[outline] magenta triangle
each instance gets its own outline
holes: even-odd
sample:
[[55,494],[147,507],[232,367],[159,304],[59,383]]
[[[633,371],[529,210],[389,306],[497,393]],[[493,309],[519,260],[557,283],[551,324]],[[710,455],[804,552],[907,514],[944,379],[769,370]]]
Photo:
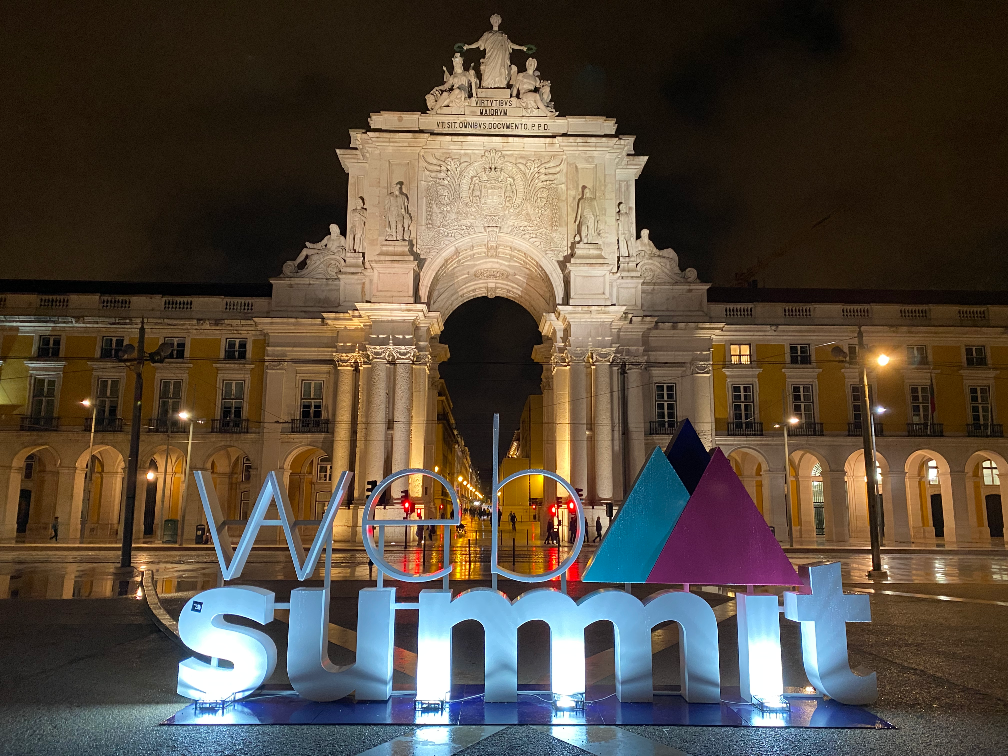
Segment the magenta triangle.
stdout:
[[720,448],[716,448],[696,488],[674,528],[647,579],[648,583],[676,584],[681,583],[720,585],[801,585],[801,580],[767,524]]

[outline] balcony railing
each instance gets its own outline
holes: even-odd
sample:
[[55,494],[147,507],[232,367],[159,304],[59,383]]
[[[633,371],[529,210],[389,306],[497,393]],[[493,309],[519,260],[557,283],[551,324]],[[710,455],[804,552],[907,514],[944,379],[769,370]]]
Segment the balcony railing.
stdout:
[[824,435],[823,424],[820,422],[813,422],[804,422],[789,426],[789,435],[796,436],[820,436]]
[[[109,432],[118,432],[122,431],[123,421],[122,417],[97,417],[94,421],[94,430],[96,433]],[[90,432],[92,428],[92,423],[91,418],[86,418],[83,423],[82,430]]]
[[729,421],[727,425],[727,435],[732,436],[763,436],[763,422],[751,420],[749,421]]
[[943,430],[943,423],[935,423],[937,422],[927,423],[911,422],[907,424],[907,435],[911,437],[941,437],[944,435]]
[[248,433],[248,418],[217,418],[212,420],[211,432],[216,433]]
[[1000,438],[1004,437],[1003,429],[1003,425],[998,423],[968,423],[966,427],[967,435],[971,437],[977,437]]
[[649,421],[649,430],[648,435],[655,436],[669,436],[674,435],[677,423],[673,421],[657,420]]
[[329,419],[317,418],[295,418],[290,420],[290,433],[329,433]]
[[188,432],[188,423],[176,417],[165,416],[163,417],[154,417],[149,419],[147,427],[148,432],[154,433],[175,434]]
[[[861,422],[849,422],[847,435],[854,437],[862,437],[862,426]],[[877,421],[874,425],[875,436],[878,437],[884,436],[884,428],[883,423]]]
[[55,416],[21,416],[20,429],[23,431],[48,430],[59,430],[59,417]]

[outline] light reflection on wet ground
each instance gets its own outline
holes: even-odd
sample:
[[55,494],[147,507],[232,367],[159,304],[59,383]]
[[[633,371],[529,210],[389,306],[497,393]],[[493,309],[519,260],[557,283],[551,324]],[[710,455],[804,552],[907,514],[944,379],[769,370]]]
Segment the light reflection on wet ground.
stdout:
[[[0,549],[0,598],[90,598],[129,595],[136,591],[139,576],[118,570],[118,549]],[[900,584],[979,584],[1008,586],[1008,555],[924,554],[883,554],[883,568],[889,572],[889,582]],[[217,586],[218,570],[213,548],[171,549],[145,549],[141,546],[134,551],[133,565],[139,570],[153,569],[160,594],[193,592]],[[242,576],[242,581],[293,580],[295,576],[288,549],[272,547],[253,550]],[[508,547],[501,548],[499,558],[503,567],[529,573],[538,573],[553,568],[570,553],[567,548],[517,547],[513,550]],[[791,555],[795,565],[823,560],[841,561],[845,583],[855,584],[868,582],[865,574],[872,564],[868,553],[832,552],[824,551],[820,554],[805,552]],[[442,549],[439,543],[426,552],[414,546],[406,547],[387,546],[386,557],[392,565],[411,573],[436,571],[442,564]],[[454,580],[489,580],[490,548],[458,545],[453,549]],[[366,580],[376,577],[362,548],[335,551],[332,570],[334,580]],[[570,580],[577,581],[595,550],[587,546],[571,569]],[[315,577],[322,578],[322,560]]]

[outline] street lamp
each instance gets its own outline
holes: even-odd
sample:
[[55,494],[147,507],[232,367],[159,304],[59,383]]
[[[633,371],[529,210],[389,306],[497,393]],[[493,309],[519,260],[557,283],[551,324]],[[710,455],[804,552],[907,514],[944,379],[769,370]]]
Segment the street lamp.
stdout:
[[[862,435],[865,469],[865,474],[872,562],[872,568],[866,575],[873,579],[887,579],[887,572],[882,569],[880,551],[881,540],[879,527],[881,520],[878,496],[878,482],[876,473],[876,453],[874,423],[874,415],[871,403],[867,373],[868,354],[864,343],[863,328],[858,326],[858,355],[860,356],[862,405]],[[848,359],[849,355],[838,345],[830,351],[836,359]],[[877,365],[883,367],[889,363],[889,357],[883,353],[877,353],[876,358]]]
[[[799,418],[793,416],[786,419],[786,421],[779,424],[775,424],[775,428],[782,428],[783,432],[785,464],[785,491],[786,519],[788,534],[789,548],[794,546],[791,489],[789,446],[788,439],[788,425],[795,425],[799,423]],[[786,414],[786,401],[783,409]],[[782,398],[786,399],[786,394]]]
[[94,435],[95,431],[96,409],[90,399],[85,399],[81,401],[82,405],[92,410],[89,447],[85,479],[85,489],[87,492],[87,508],[82,501],[80,538],[83,540],[85,533],[88,512],[92,492],[93,480],[92,463]]
[[[145,328],[144,321],[141,317],[137,346],[128,343],[116,352],[116,359],[127,365],[134,374],[134,388],[129,455],[128,461],[122,539],[120,568],[131,568],[133,529],[135,511],[136,491],[143,392],[143,368],[146,363],[156,364],[164,362],[171,350],[164,343],[148,355],[145,350]],[[148,480],[153,480],[149,471]]]
[[189,427],[187,453],[184,465],[179,520],[179,527],[176,542],[181,545],[184,544],[184,523],[188,474],[191,467],[191,457],[194,425],[197,423],[203,424],[204,419],[195,419],[190,412],[184,410],[177,413],[180,420],[189,422]]

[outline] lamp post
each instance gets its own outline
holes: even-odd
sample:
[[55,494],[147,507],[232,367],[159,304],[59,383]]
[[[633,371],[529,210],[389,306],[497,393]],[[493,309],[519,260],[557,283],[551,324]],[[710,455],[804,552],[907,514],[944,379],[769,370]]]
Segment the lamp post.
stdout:
[[[861,422],[866,484],[866,495],[869,519],[869,527],[872,561],[872,568],[866,575],[873,579],[887,579],[887,572],[882,569],[880,551],[881,542],[879,525],[881,520],[878,497],[878,483],[876,471],[876,462],[874,422],[874,414],[871,401],[867,371],[868,354],[865,346],[862,327],[858,326],[858,352],[861,371],[860,379],[862,398]],[[834,347],[832,352],[835,357],[847,358],[849,356],[841,347]],[[876,358],[878,365],[885,366],[889,361],[888,356],[880,352]]]
[[164,518],[164,511],[167,488],[167,479],[170,460],[170,448],[171,426],[174,419],[170,415],[165,417],[166,427],[166,445],[164,467],[162,474],[161,496],[158,511],[158,524],[163,543]]
[[[788,534],[789,547],[794,547],[791,489],[790,463],[788,433],[788,426],[796,424],[800,421],[797,417],[787,417],[786,400],[784,406],[784,416],[781,423],[774,426],[783,429],[785,474],[785,489],[786,519]],[[781,397],[786,399],[786,393]]]
[[181,496],[179,520],[179,526],[177,534],[177,542],[180,546],[184,544],[184,528],[188,474],[191,467],[191,457],[194,425],[198,422],[203,423],[202,419],[196,420],[189,411],[182,411],[177,415],[181,420],[189,422],[189,426],[187,450],[183,472],[183,483],[181,491]]
[[94,434],[95,434],[96,407],[91,399],[85,399],[80,403],[84,406],[91,409],[91,422],[89,446],[85,476],[84,489],[87,493],[87,507],[82,501],[80,538],[83,540],[85,534],[88,511],[92,493],[91,489],[93,480],[92,463]]
[[117,359],[128,366],[134,374],[134,392],[131,423],[131,432],[126,484],[120,568],[132,568],[132,546],[135,506],[143,391],[143,368],[145,363],[157,364],[164,361],[168,352],[164,344],[149,354],[145,352],[145,321],[141,319],[138,335],[138,343],[136,347],[131,344],[124,345],[116,354]]

